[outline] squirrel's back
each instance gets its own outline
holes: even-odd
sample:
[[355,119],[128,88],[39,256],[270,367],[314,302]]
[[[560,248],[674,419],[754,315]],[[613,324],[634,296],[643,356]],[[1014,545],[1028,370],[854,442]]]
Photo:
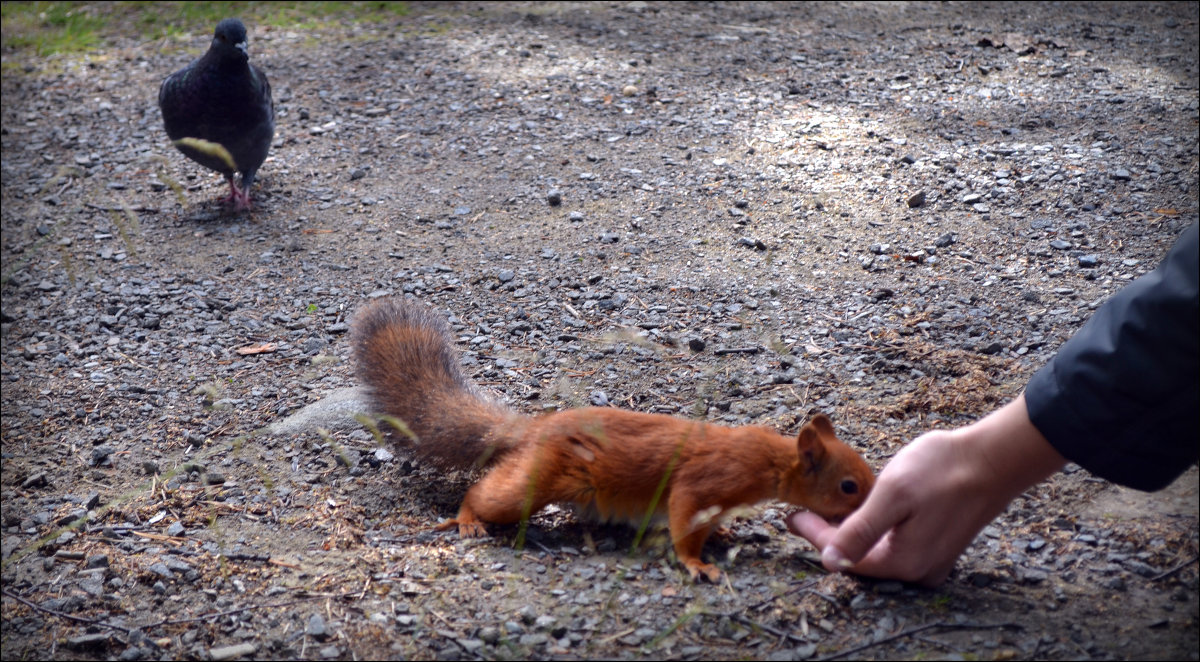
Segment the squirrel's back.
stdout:
[[414,436],[413,445],[419,457],[445,467],[467,468],[488,463],[493,456],[515,447],[518,438],[502,433],[520,418],[514,412],[484,396],[463,373],[446,324],[441,316],[415,302],[397,298],[376,300],[359,312],[353,325],[352,344],[359,378],[366,386],[375,412],[399,419]]

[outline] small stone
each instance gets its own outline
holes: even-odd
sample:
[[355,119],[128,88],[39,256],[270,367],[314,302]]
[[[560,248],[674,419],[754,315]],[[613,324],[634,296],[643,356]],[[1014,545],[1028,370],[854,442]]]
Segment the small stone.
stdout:
[[1111,173],[1111,178],[1118,181],[1129,181],[1132,176],[1130,172],[1126,169],[1122,168],[1118,168]]
[[498,272],[497,277],[500,282],[505,283],[512,281],[514,279],[515,275],[514,271],[510,269],[503,269]]
[[1078,258],[1078,263],[1081,268],[1092,268],[1098,266],[1100,260],[1098,255],[1094,254],[1086,254],[1088,255],[1083,255]]
[[102,445],[93,449],[91,455],[91,466],[100,466],[110,464],[110,456],[116,451],[113,447],[106,445]]
[[956,237],[951,233],[945,233],[934,240],[934,246],[938,248],[945,248],[955,243]]
[[157,575],[165,579],[172,579],[174,575],[170,569],[163,563],[158,562],[151,565],[147,568],[148,571]]
[[100,650],[107,649],[111,642],[111,633],[98,633],[96,634],[88,634],[68,639],[66,643],[68,648],[81,651],[92,650]]
[[181,537],[185,535],[185,526],[180,522],[176,521],[166,528],[166,535],[174,537]]
[[552,206],[557,206],[561,205],[562,201],[562,192],[556,189],[550,191],[547,195],[547,202]]
[[983,199],[983,195],[976,193],[971,193],[966,195],[962,198],[962,202],[969,204],[973,204],[981,202]]
[[37,487],[45,487],[48,483],[45,472],[39,472],[26,479],[22,484],[22,489],[29,489]]
[[249,657],[253,656],[257,649],[256,644],[250,642],[228,646],[214,648],[209,651],[209,655],[212,660],[219,662],[236,658]]
[[915,208],[920,207],[926,202],[926,193],[922,191],[910,196],[906,201],[907,206],[910,208]]
[[568,216],[568,220],[572,222],[580,222],[584,220],[584,214],[579,211],[571,211]]
[[1057,250],[1065,250],[1069,249],[1073,246],[1070,242],[1060,239],[1056,239],[1050,242],[1051,247]]
[[700,338],[692,338],[688,340],[688,345],[690,349],[694,352],[700,352],[704,350],[706,346],[706,344],[704,340]]
[[305,633],[309,636],[320,639],[327,637],[327,629],[323,617],[319,614],[313,614],[310,618],[306,627]]
[[883,581],[876,584],[874,588],[877,593],[882,594],[899,594],[903,589],[903,583],[896,581]]
[[634,85],[630,84],[625,86],[622,91],[623,96],[630,97],[635,96],[638,92],[638,88]]
[[976,571],[969,574],[967,581],[974,586],[981,588],[985,587],[991,584],[993,580],[993,578],[990,574],[983,572]]

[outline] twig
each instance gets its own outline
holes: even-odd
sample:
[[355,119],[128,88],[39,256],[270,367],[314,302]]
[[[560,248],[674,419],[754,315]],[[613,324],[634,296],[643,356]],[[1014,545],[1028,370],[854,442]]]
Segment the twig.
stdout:
[[903,638],[912,636],[929,630],[942,628],[956,630],[981,629],[1011,629],[1020,630],[1024,628],[1020,625],[1015,623],[980,624],[968,623],[948,623],[940,621],[914,627],[890,636],[852,648],[843,650],[821,658],[819,660],[832,660],[852,656],[867,649],[892,642]]
[[85,206],[97,210],[111,212],[124,212],[127,210],[151,213],[161,213],[160,209],[140,206],[134,207],[109,207],[98,205],[91,203],[85,203]]
[[766,632],[782,639],[792,640],[798,643],[808,643],[806,638],[788,633],[773,627],[755,621],[736,612],[734,613],[725,614],[730,618],[752,628]]
[[47,608],[25,599],[3,588],[3,594],[16,600],[38,611],[72,621],[95,626],[105,627],[118,630],[127,634],[132,630],[126,627],[101,621],[76,616]]
[[719,355],[734,354],[756,354],[763,350],[759,347],[737,347],[733,348],[721,348],[714,350],[714,355],[721,356]]
[[328,597],[324,595],[311,595],[306,597],[285,602],[259,605],[252,605],[220,612],[215,612],[195,617],[182,619],[166,619],[162,621],[144,626],[140,629],[147,630],[163,626],[203,621],[207,619],[216,618],[252,610],[285,607]]
[[1191,558],[1179,564],[1173,568],[1149,579],[1149,581],[1156,582],[1174,575],[1176,574],[1184,568],[1200,559],[1200,556],[1194,555]]
[[818,581],[817,579],[812,579],[796,585],[783,592],[754,604],[745,607],[745,611],[755,611],[775,601],[793,594],[807,589]]

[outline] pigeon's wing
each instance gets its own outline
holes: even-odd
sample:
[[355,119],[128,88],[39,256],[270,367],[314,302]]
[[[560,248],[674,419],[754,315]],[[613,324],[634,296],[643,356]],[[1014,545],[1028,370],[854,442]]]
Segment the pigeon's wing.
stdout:
[[242,175],[242,188],[248,190],[253,181],[257,171],[267,157],[274,135],[274,110],[270,84],[265,74],[259,69],[251,65],[248,72],[250,81],[250,92],[243,102],[242,125],[238,127],[240,132],[233,151]]

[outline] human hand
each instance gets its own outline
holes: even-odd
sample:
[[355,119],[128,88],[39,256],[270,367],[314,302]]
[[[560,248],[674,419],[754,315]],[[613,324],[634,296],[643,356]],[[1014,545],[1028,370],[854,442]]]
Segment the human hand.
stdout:
[[794,513],[787,518],[788,529],[812,542],[822,553],[822,562],[829,571],[843,571],[934,586],[945,580],[961,553],[984,526],[1000,513],[1015,496],[1060,468],[1066,462],[1029,421],[1023,395],[978,422],[960,429],[933,431],[919,437],[901,451],[885,466],[864,504],[838,527],[809,512]]

